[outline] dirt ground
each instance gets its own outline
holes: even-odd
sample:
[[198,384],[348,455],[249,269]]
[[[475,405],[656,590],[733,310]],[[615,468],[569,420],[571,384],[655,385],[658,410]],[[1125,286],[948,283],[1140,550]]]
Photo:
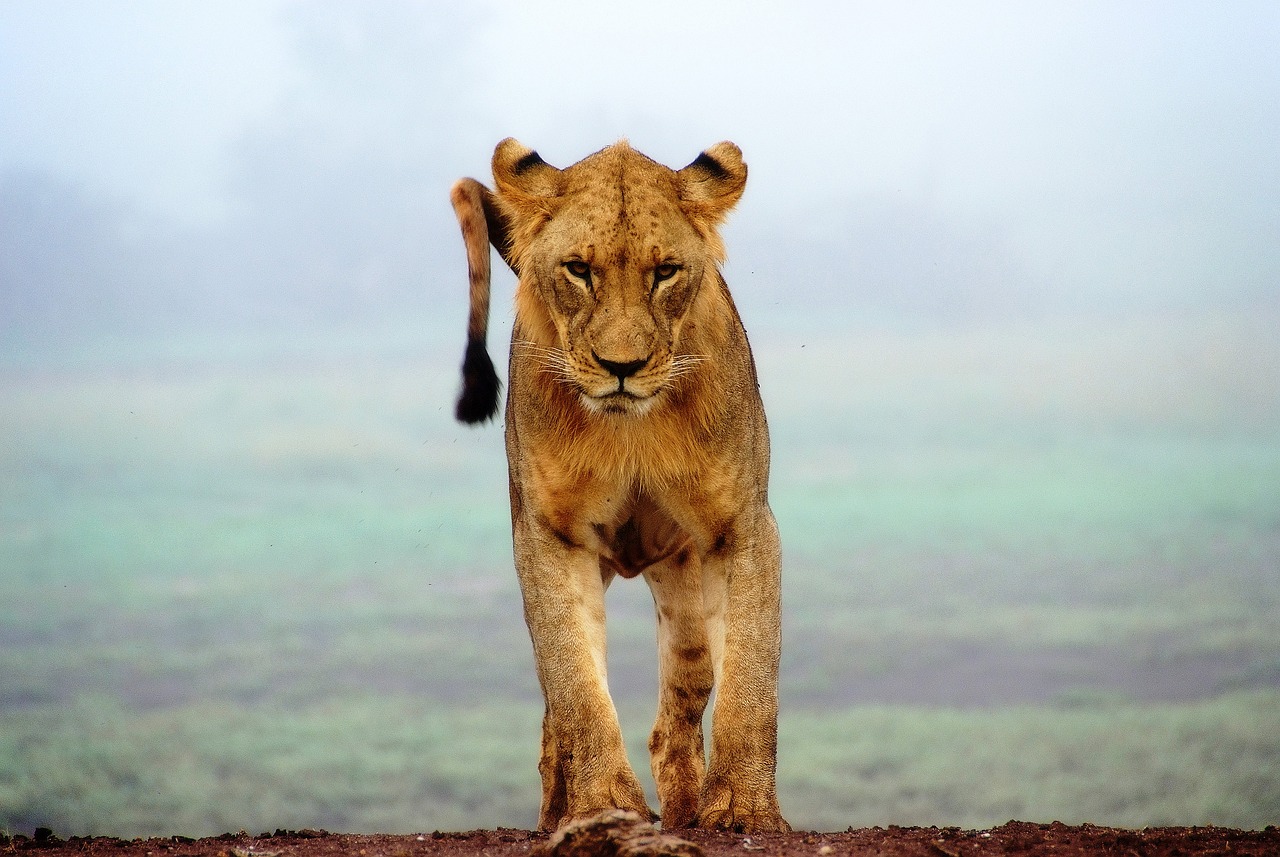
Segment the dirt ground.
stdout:
[[62,838],[43,828],[31,836],[0,837],[0,853],[34,852],[46,857],[74,855],[81,857],[335,857],[342,854],[363,857],[578,857],[836,857],[840,855],[882,855],[886,857],[969,857],[973,855],[1092,855],[1192,857],[1196,855],[1280,855],[1280,829],[1272,825],[1258,832],[1215,827],[1127,829],[1013,822],[981,832],[951,828],[873,828],[834,833],[797,832],[784,835],[747,835],[679,830],[679,841],[666,838],[652,829],[643,842],[595,841],[566,849],[564,840],[551,844],[546,835],[511,829],[413,835],[346,835],[313,830],[269,832],[254,836],[244,832],[197,840],[185,837],[158,839]]

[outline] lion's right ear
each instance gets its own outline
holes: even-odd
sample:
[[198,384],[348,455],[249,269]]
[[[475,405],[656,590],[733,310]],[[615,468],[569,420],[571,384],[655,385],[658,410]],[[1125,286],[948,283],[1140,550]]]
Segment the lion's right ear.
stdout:
[[731,142],[725,141],[716,144],[704,151],[692,163],[677,172],[680,183],[681,202],[687,213],[713,228],[721,222],[741,197],[747,178],[747,167],[742,158],[741,150]]
[[498,144],[493,155],[492,166],[496,188],[501,198],[519,214],[526,216],[533,214],[551,215],[552,201],[561,195],[562,189],[562,171],[544,162],[537,152],[523,145],[513,138],[507,138]]

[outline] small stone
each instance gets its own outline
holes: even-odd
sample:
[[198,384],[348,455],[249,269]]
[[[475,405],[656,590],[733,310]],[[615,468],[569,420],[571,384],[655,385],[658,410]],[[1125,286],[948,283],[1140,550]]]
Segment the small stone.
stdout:
[[704,851],[696,844],[658,831],[656,827],[633,811],[610,810],[591,818],[574,821],[564,825],[552,835],[548,841],[533,852],[541,857],[704,857]]

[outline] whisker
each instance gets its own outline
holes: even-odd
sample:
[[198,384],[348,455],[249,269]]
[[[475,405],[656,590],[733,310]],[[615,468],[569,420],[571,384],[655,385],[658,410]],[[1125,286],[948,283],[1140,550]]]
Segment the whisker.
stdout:
[[706,355],[696,354],[685,354],[675,355],[672,359],[672,363],[689,364],[695,364],[700,363],[708,359]]
[[693,371],[703,362],[707,359],[704,355],[688,354],[686,355],[677,355],[671,361],[668,372],[668,379],[674,379],[687,374]]
[[512,344],[513,348],[519,348],[523,350],[545,354],[558,354],[563,353],[563,349],[553,347],[545,346],[529,340],[514,340]]
[[573,385],[572,374],[567,352],[563,349],[559,348],[544,346],[528,340],[513,340],[512,347],[528,354],[538,365],[547,370],[555,379],[567,384]]

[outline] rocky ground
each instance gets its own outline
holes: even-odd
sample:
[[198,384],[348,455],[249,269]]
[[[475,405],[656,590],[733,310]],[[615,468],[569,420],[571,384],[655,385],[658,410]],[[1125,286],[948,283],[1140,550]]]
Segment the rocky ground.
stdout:
[[1258,832],[1215,827],[1126,829],[1015,822],[987,830],[963,830],[956,828],[872,828],[833,833],[798,832],[782,835],[750,835],[689,831],[665,834],[636,818],[600,818],[577,829],[548,836],[521,830],[507,829],[428,833],[419,835],[346,835],[314,830],[264,832],[256,836],[243,832],[202,839],[177,836],[163,839],[63,838],[43,828],[30,835],[0,836],[0,853],[33,852],[45,857],[330,857],[341,855],[369,857],[681,857],[834,857],[841,854],[925,857],[976,857],[980,855],[1139,855],[1191,857],[1195,855],[1280,855],[1280,829],[1272,825]]

